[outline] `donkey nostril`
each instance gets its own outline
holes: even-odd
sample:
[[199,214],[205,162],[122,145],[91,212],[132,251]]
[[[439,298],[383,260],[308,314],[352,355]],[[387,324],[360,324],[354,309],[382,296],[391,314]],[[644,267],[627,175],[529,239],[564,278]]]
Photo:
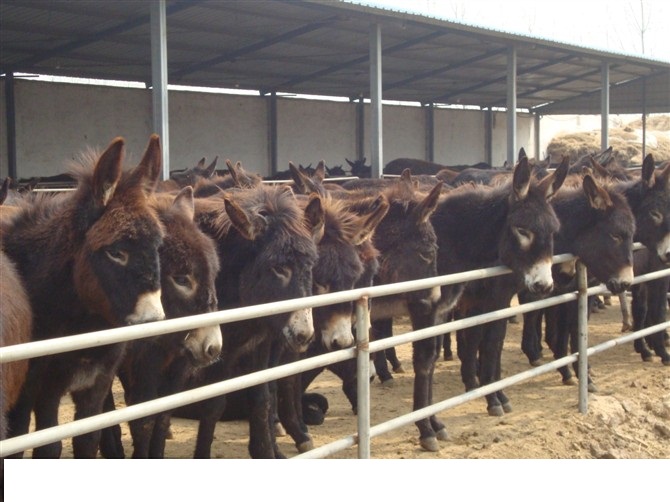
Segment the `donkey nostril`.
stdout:
[[206,350],[206,354],[211,358],[217,358],[220,353],[220,348],[219,348],[215,345],[209,345]]

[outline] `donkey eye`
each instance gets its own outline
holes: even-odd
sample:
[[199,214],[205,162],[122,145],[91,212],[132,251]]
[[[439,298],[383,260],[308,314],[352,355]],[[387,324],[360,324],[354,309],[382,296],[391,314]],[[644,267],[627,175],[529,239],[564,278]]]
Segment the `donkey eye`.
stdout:
[[611,239],[614,241],[616,245],[620,245],[623,241],[623,239],[621,236],[614,234],[610,234]]
[[433,262],[435,259],[435,255],[434,253],[426,252],[421,252],[423,253],[419,253],[419,256],[424,262],[429,263]]
[[650,215],[653,221],[656,225],[660,225],[663,221],[663,216],[660,212],[656,210],[652,210],[651,212],[650,210]]
[[289,267],[285,266],[276,266],[272,267],[272,271],[284,284],[288,283],[292,275],[292,271]]
[[314,283],[313,286],[313,293],[319,295],[328,293],[331,289],[325,284]]
[[128,252],[118,249],[107,249],[105,252],[108,258],[114,262],[122,266],[126,266],[128,262],[129,256]]
[[517,238],[522,249],[528,249],[532,243],[534,239],[534,233],[527,229],[520,227],[513,227],[512,229],[514,233]]
[[168,276],[173,285],[175,289],[185,296],[191,296],[195,290],[195,282],[190,275],[180,274],[182,275],[174,275]]

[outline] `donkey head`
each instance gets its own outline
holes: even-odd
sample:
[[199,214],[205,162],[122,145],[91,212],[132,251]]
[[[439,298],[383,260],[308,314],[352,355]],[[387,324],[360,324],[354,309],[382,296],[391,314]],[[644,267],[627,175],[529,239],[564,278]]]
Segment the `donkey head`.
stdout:
[[153,191],[161,169],[161,155],[159,137],[153,134],[139,165],[128,172],[122,172],[124,140],[116,138],[97,160],[92,176],[82,178],[78,190],[74,193],[76,229],[73,239],[81,239],[74,265],[75,287],[80,298],[84,299],[90,309],[115,326],[164,319],[164,313],[160,300],[161,295],[159,257],[159,250],[163,237],[163,229],[154,210],[150,207],[148,197]]
[[630,207],[624,196],[613,189],[598,184],[589,174],[583,178],[583,190],[590,209],[589,222],[574,240],[575,253],[586,265],[590,273],[606,285],[611,292],[617,294],[630,288],[633,277],[633,267],[632,248],[635,229],[635,220]]
[[568,170],[568,157],[564,158],[562,164],[551,174],[536,182],[531,174],[531,167],[527,158],[523,157],[515,167],[509,197],[507,217],[499,245],[499,255],[502,262],[513,270],[521,274],[525,288],[534,293],[546,294],[553,289],[553,280],[551,272],[554,234],[559,230],[559,221],[549,201],[563,184]]
[[[367,212],[359,215],[348,209],[345,202],[327,197],[323,199],[323,204],[325,217],[324,234],[318,244],[318,260],[313,270],[314,294],[320,294],[350,290],[356,287],[360,279],[366,271],[365,254],[361,252],[371,240],[375,229],[388,210],[388,203],[383,195],[372,202]],[[313,313],[316,332],[326,350],[340,349],[351,346],[354,342],[352,331],[352,319],[353,301],[315,308]]]
[[670,263],[670,161],[656,171],[653,158],[650,153],[644,160],[642,168],[641,178],[639,182],[639,201],[634,208],[636,223],[636,239],[646,246],[650,251],[654,251],[660,260],[666,264]]
[[[241,243],[235,259],[239,261],[239,304],[251,305],[309,296],[312,291],[312,270],[317,258],[316,244],[323,234],[323,213],[320,197],[314,197],[304,209],[300,208],[292,191],[286,186],[272,187],[262,185],[255,188],[227,193],[225,199],[225,209],[231,224],[247,244]],[[301,309],[287,314],[276,314],[268,318],[273,329],[282,333],[289,346],[298,351],[304,351],[314,336],[314,329],[311,309]]]
[[[200,230],[194,221],[194,210],[193,191],[191,187],[185,187],[176,196],[166,195],[156,199],[154,203],[166,232],[160,251],[162,297],[161,299],[167,318],[175,318],[217,311],[215,280],[220,267],[214,241]],[[210,364],[219,356],[222,346],[222,337],[219,325],[191,329],[186,333],[164,336],[160,340],[181,345],[195,366]]]

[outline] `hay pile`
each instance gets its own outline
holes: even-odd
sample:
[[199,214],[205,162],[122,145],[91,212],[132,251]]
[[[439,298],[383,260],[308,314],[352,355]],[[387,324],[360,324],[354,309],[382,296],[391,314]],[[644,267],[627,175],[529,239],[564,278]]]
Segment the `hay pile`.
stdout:
[[[613,149],[616,159],[620,165],[626,167],[639,166],[642,162],[642,122],[640,118],[631,122],[614,127],[610,127],[609,132],[610,139],[609,144]],[[547,147],[547,155],[552,159],[559,159],[563,155],[569,155],[572,163],[585,155],[594,154],[601,151],[600,138],[600,130],[593,131],[569,133],[558,135],[551,140]],[[670,115],[655,115],[647,118],[646,125],[646,153],[652,153],[656,162],[670,161]]]

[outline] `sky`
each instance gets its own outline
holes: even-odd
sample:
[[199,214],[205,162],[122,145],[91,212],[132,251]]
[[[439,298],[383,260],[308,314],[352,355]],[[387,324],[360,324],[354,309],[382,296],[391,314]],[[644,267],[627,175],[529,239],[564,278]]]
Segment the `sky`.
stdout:
[[670,22],[670,2],[665,0],[459,0],[366,0],[358,2],[367,4],[420,13],[480,26],[619,53],[642,56],[670,63],[670,43],[667,32]]

